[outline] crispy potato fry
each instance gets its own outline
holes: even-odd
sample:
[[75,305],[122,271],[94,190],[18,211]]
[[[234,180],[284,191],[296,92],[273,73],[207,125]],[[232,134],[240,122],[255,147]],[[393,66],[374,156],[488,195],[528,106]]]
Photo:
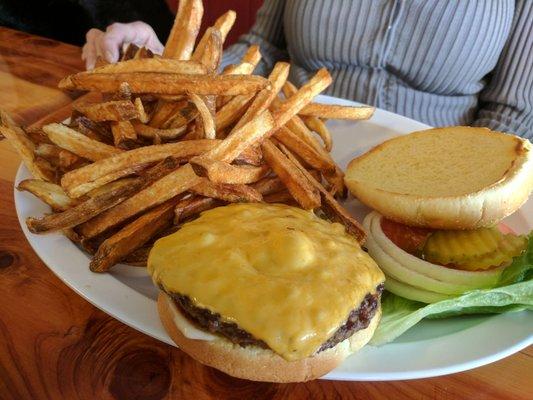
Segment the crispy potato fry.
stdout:
[[128,73],[143,72],[176,73],[183,74],[203,74],[207,73],[206,67],[200,63],[195,61],[187,61],[164,58],[148,58],[144,59],[134,59],[126,61],[122,61],[114,64],[109,64],[94,69],[87,73],[110,73],[108,74],[130,72]]
[[276,126],[280,127],[284,125],[293,117],[297,114],[317,95],[331,84],[332,79],[329,73],[326,69],[322,68],[313,76],[313,78],[299,89],[297,93],[287,99],[279,105],[273,113],[273,117],[276,122]]
[[324,144],[326,151],[330,152],[332,149],[332,138],[328,128],[325,123],[321,119],[317,117],[305,116],[301,116],[302,120],[309,129],[315,132],[319,135],[321,139]]
[[106,191],[99,195],[92,197],[81,203],[60,213],[47,215],[39,219],[30,217],[26,221],[29,230],[33,233],[41,233],[69,228],[76,226],[90,219],[104,211],[120,203],[140,189],[142,185],[142,179],[138,178],[127,178],[115,183],[120,183],[120,185],[115,185],[114,190]]
[[114,143],[116,147],[124,149],[135,147],[135,143],[137,139],[137,135],[135,129],[130,121],[112,121],[111,124],[111,128],[114,140]]
[[187,106],[189,104],[187,100],[176,102],[158,101],[154,112],[148,124],[155,128],[161,128],[176,114],[177,110]]
[[[62,175],[61,184],[65,191],[72,197],[76,198],[85,194],[94,188],[124,176],[134,173],[147,164],[159,161],[168,157],[173,157],[177,159],[184,160],[212,149],[222,141],[216,140],[212,140],[205,139],[196,141],[184,141],[159,145],[147,146],[128,151],[122,152],[112,157],[106,158]],[[250,159],[256,159],[257,155],[255,150],[245,150],[236,158],[245,162]]]
[[0,132],[9,142],[17,152],[22,159],[23,162],[30,172],[35,178],[47,181],[53,181],[54,179],[53,169],[43,158],[39,164],[38,159],[34,153],[35,147],[33,143],[28,137],[22,128],[17,125],[6,112],[0,109]]
[[280,203],[294,205],[298,206],[298,204],[295,200],[291,193],[286,189],[264,196],[264,202],[269,203]]
[[174,112],[168,119],[161,127],[166,129],[171,128],[180,128],[186,126],[190,123],[194,121],[198,115],[198,111],[194,104],[188,102],[174,110]]
[[280,145],[281,150],[293,164],[305,177],[311,185],[319,191],[321,199],[321,208],[329,219],[343,224],[349,234],[353,235],[360,244],[364,244],[366,237],[366,233],[362,227],[335,199],[298,161],[288,149],[284,146]]
[[203,124],[203,131],[205,138],[210,139],[215,139],[215,121],[211,113],[203,99],[199,96],[193,93],[189,93],[189,97],[196,107],[198,111]]
[[174,223],[177,224],[181,223],[190,218],[197,215],[202,212],[219,206],[224,204],[223,202],[217,199],[199,196],[193,196],[186,199],[182,200],[176,205],[175,210],[175,214]]
[[250,75],[256,67],[252,64],[248,63],[241,63],[239,64],[229,65],[225,68],[224,69],[222,73],[224,75]]
[[199,182],[199,178],[194,172],[190,165],[186,164],[153,183],[153,184],[135,194],[116,206],[98,215],[91,220],[79,226],[81,234],[85,237],[90,239],[102,233],[147,209],[162,203],[178,195],[187,191],[193,186]]
[[254,66],[255,67],[260,62],[262,55],[261,57],[260,49],[258,45],[251,45],[245,53],[242,59],[242,63],[248,63]]
[[206,175],[210,176],[216,173],[215,169],[217,164],[213,161],[222,161],[226,163],[230,163],[247,148],[253,145],[263,138],[272,130],[274,123],[268,110],[265,111],[238,130],[235,131],[211,150],[205,153],[201,156],[192,158],[190,162],[196,166],[200,171],[204,170]]
[[113,139],[110,127],[106,124],[95,122],[91,120],[84,116],[80,116],[75,119],[75,123],[77,124],[77,131],[90,138],[97,141],[108,144],[113,144]]
[[256,190],[249,186],[242,184],[235,184],[215,183],[204,178],[197,184],[191,188],[191,192],[206,197],[214,198],[228,202],[262,202],[262,195]]
[[233,165],[226,162],[210,159],[202,159],[202,165],[194,164],[195,172],[200,175],[205,176],[213,183],[242,184],[247,184],[256,182],[268,174],[270,168],[265,164],[260,166],[238,165]]
[[266,177],[250,185],[256,190],[264,196],[275,193],[280,191],[285,190],[286,187],[282,181],[277,177]]
[[170,226],[174,213],[174,208],[178,199],[171,199],[142,215],[102,242],[90,263],[90,269],[94,272],[106,272],[114,265],[121,261],[130,253],[143,245],[159,232]]
[[329,119],[363,120],[368,119],[373,115],[375,108],[368,106],[358,106],[360,107],[351,106],[333,105],[314,103],[310,103],[303,108],[299,113],[300,115],[311,116]]
[[20,182],[17,187],[17,190],[29,192],[40,199],[51,207],[53,211],[58,212],[63,211],[75,206],[77,204],[77,200],[69,197],[59,185],[37,179],[27,179]]
[[49,161],[53,164],[58,166],[64,170],[69,168],[76,164],[81,162],[83,160],[81,158],[74,154],[53,144],[41,143],[35,147],[35,154]]
[[203,14],[203,5],[202,0],[180,0],[179,5],[174,23],[164,48],[163,55],[164,58],[170,58],[180,60],[188,60],[191,56],[200,27]]
[[154,57],[154,56],[153,52],[145,47],[140,47],[137,51],[133,57],[133,59],[137,60],[138,59],[150,59]]
[[295,168],[294,163],[285,155],[268,139],[263,142],[262,146],[264,158],[276,174],[285,185],[291,194],[301,207],[307,210],[311,210],[319,207],[321,203],[320,194],[318,190],[310,184],[310,183],[298,168]]
[[129,100],[119,100],[115,101],[110,101],[102,103],[78,103],[73,106],[75,110],[83,114],[90,119],[97,122],[106,121],[126,121],[140,117],[139,116],[137,109],[133,103]]
[[59,88],[66,89],[74,89],[105,92],[116,92],[122,82],[128,82],[133,93],[164,94],[185,94],[189,92],[193,92],[199,95],[227,95],[232,96],[256,92],[268,86],[268,81],[264,78],[258,76],[214,75],[190,75],[170,73],[149,72],[129,73],[118,73],[114,74],[81,72],[64,79],[59,83]]
[[[153,240],[149,240],[149,243],[144,245],[126,255],[121,262],[130,266],[141,267],[146,267],[147,263],[148,256],[153,246],[153,243],[150,243]],[[159,236],[159,234],[156,234],[155,237]]]
[[222,54],[222,41],[221,34],[219,30],[215,28],[210,28],[208,31],[208,37],[205,44],[203,51],[198,61],[206,67],[207,71],[211,74],[215,72],[218,68],[221,60]]
[[141,123],[146,124],[149,120],[150,118],[148,114],[147,114],[142,101],[140,97],[136,97],[134,101],[134,105],[137,111],[137,118]]
[[[122,51],[122,55],[121,53],[120,61],[125,61],[133,59],[139,48],[139,47],[132,43],[128,43],[125,48],[124,44],[121,49]],[[110,63],[106,63],[104,59],[102,65],[106,65]]]
[[329,157],[324,157],[321,153],[317,151],[310,145],[303,140],[286,127],[279,128],[273,136],[282,143],[302,159],[306,164],[315,169],[323,171],[335,171],[335,165]]
[[277,62],[268,78],[271,85],[271,89],[264,89],[260,92],[259,92],[250,106],[246,111],[241,119],[237,123],[234,128],[233,131],[237,130],[260,114],[270,106],[272,102],[277,96],[288,76],[289,72],[289,64],[284,62]]
[[347,190],[343,180],[344,174],[340,168],[318,142],[302,121],[299,116],[296,116],[287,122],[286,127],[302,139],[315,148],[315,150],[322,154],[323,157],[330,160],[335,166],[335,171],[325,171],[324,176],[331,187],[330,191],[333,195],[341,198],[345,198],[347,194]]
[[213,27],[219,30],[221,34],[222,43],[224,43],[229,32],[233,26],[235,22],[236,18],[236,12],[232,10],[228,10],[215,21]]
[[172,129],[162,129],[154,128],[150,126],[133,120],[132,124],[134,128],[136,133],[140,136],[147,138],[153,139],[157,137],[161,140],[170,140],[175,139],[183,135],[186,131],[187,126],[185,125],[181,127]]
[[[331,135],[329,131],[324,122],[320,118],[312,116],[301,116],[302,120],[309,129],[317,133],[321,138],[327,151],[330,152],[332,148],[332,140]],[[296,93],[298,90],[291,82],[287,81],[283,86],[283,92],[285,97],[289,97]]]
[[47,134],[50,140],[55,144],[81,157],[94,161],[109,157],[121,152],[121,150],[89,138],[86,136],[76,131],[61,124],[53,123],[43,127],[43,131]]
[[240,118],[244,114],[253,98],[254,98],[254,94],[250,95],[244,95],[236,96],[222,106],[217,112],[215,118],[215,124],[218,130],[224,129],[232,124]]

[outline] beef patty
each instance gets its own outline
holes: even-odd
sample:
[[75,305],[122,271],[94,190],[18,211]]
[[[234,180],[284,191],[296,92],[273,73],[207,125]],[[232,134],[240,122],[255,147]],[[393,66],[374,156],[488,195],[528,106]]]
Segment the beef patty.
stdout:
[[[241,328],[235,323],[222,321],[220,314],[212,312],[204,308],[196,306],[188,296],[173,293],[169,293],[176,305],[188,319],[205,330],[212,333],[219,334],[231,341],[243,347],[252,345],[268,349],[268,345],[263,341],[256,338],[246,331]],[[333,347],[353,335],[354,333],[367,327],[377,311],[381,294],[383,290],[383,284],[379,284],[375,293],[366,295],[359,307],[351,311],[345,323],[339,327],[335,333],[319,348],[319,352]]]

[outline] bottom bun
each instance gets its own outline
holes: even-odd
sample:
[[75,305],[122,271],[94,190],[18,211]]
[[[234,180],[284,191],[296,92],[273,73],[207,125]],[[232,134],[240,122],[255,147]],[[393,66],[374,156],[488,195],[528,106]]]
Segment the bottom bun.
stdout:
[[280,383],[309,381],[324,375],[334,369],[347,357],[368,343],[373,335],[381,316],[381,306],[377,311],[367,328],[356,332],[349,338],[331,348],[304,359],[289,362],[269,349],[265,349],[253,346],[242,347],[222,337],[210,341],[191,339],[184,336],[174,322],[172,312],[164,293],[160,293],[158,299],[158,311],[164,327],[171,338],[180,348],[190,356],[202,363],[220,370],[234,377],[257,381],[276,382]]

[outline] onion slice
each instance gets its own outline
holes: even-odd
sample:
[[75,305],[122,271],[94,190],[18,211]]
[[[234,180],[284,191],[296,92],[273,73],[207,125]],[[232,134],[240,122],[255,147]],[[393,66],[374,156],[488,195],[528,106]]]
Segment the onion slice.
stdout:
[[455,297],[453,296],[447,295],[426,290],[418,288],[396,280],[390,277],[387,277],[385,283],[385,289],[392,293],[402,297],[408,299],[425,303],[433,303],[449,299]]
[[399,264],[412,271],[426,276],[438,281],[469,287],[470,289],[487,288],[494,287],[497,283],[505,266],[485,271],[468,271],[458,270],[430,263],[404,251],[394,244],[384,233],[381,228],[381,220],[382,216],[376,212],[372,212],[365,218],[364,225],[367,230],[379,247]]

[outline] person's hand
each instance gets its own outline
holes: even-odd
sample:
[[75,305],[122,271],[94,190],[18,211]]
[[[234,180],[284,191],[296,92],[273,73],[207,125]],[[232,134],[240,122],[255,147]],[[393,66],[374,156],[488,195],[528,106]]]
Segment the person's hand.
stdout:
[[161,54],[164,48],[151,26],[141,21],[127,23],[115,23],[107,27],[105,32],[94,28],[89,30],[86,35],[86,42],[82,50],[82,57],[88,70],[93,69],[98,57],[108,62],[113,63],[118,61],[121,46],[127,43],[132,43],[140,47],[144,46],[156,54]]

